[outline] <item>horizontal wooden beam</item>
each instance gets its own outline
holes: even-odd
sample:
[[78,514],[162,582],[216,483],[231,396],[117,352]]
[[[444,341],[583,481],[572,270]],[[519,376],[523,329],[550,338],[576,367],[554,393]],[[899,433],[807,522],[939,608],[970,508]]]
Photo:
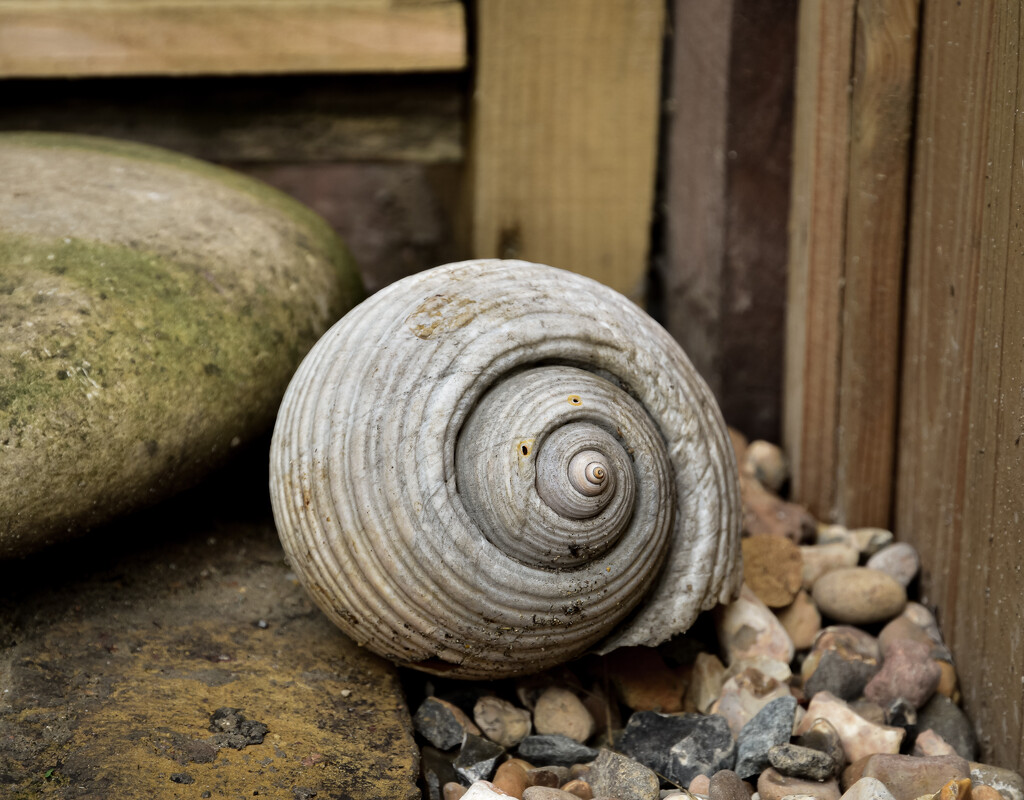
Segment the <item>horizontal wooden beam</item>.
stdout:
[[454,0],[431,3],[385,0],[0,0],[0,77],[252,74],[311,72],[380,72],[461,70],[466,64],[466,37],[463,4]]
[[316,76],[266,76],[167,78],[105,78],[69,80],[14,79],[3,82],[4,107],[0,119],[0,130],[60,131],[127,139],[164,147],[212,161],[261,163],[276,162],[405,161],[423,163],[458,163],[464,155],[465,78],[459,73],[403,75]]

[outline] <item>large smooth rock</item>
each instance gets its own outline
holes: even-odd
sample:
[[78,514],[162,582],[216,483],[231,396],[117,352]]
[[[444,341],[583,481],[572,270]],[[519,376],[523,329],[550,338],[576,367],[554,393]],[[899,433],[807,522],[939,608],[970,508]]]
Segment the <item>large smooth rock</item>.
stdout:
[[123,798],[331,798],[412,800],[421,796],[416,784],[418,753],[395,668],[349,641],[312,605],[286,564],[266,508],[254,519],[244,516],[214,524],[204,521],[209,508],[228,502],[222,487],[205,486],[171,502],[197,508],[186,516],[162,505],[88,537],[0,567],[0,797]]
[[237,446],[269,428],[287,383],[302,357],[322,333],[360,298],[359,278],[343,246],[324,221],[304,207],[267,186],[227,170],[159,149],[102,139],[54,134],[0,134],[0,455],[0,556],[20,554],[72,532],[79,532],[193,484]]

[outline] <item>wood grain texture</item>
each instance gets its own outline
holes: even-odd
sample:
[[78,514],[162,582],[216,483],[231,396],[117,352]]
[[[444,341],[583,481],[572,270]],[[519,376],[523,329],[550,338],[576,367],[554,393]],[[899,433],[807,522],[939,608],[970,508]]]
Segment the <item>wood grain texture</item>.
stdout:
[[0,119],[0,130],[33,130],[70,132],[129,139],[164,147],[211,161],[254,162],[410,161],[424,163],[456,163],[464,157],[464,76],[456,73],[402,75],[316,76],[264,76],[55,80],[19,79],[4,81],[4,109]]
[[919,0],[857,0],[849,164],[849,184],[846,219],[838,421],[835,510],[838,521],[851,525],[889,527],[892,501],[898,391],[899,348],[909,166],[909,146],[916,75]]
[[309,72],[382,72],[462,69],[466,63],[466,42],[463,6],[460,2],[414,3],[385,0],[1,0],[0,5],[0,77],[234,74]]
[[1024,38],[1020,8],[1015,4],[966,4],[941,0],[925,5],[909,253],[896,512],[898,535],[918,545],[923,559],[922,587],[928,601],[937,605],[942,628],[956,659],[966,708],[981,736],[983,759],[1019,770],[1024,766],[1024,688],[1019,673],[1024,651],[1024,596],[1020,591],[1024,554],[1021,525],[1024,514],[1022,439],[1024,423],[1024,237],[1020,226],[1024,190],[1024,131],[1018,109],[1024,104],[1024,64],[1020,51]]
[[665,139],[665,260],[657,262],[660,293],[651,296],[650,305],[684,347],[713,390],[727,420],[752,437],[778,441],[781,409],[781,377],[786,285],[786,217],[789,199],[796,0],[731,0],[712,4],[698,0],[676,0],[673,6],[670,102],[671,114]]
[[833,518],[835,512],[839,379],[841,341],[840,329],[845,236],[850,116],[849,94],[853,54],[854,0],[803,0],[798,21],[797,77],[794,123],[793,178],[789,221],[788,298],[784,387],[783,440],[791,461],[793,495],[821,519]]
[[664,6],[659,0],[488,0],[477,5],[476,85],[473,95],[468,192],[470,251],[477,257],[515,257],[551,264],[593,277],[639,301],[644,296],[654,192]]

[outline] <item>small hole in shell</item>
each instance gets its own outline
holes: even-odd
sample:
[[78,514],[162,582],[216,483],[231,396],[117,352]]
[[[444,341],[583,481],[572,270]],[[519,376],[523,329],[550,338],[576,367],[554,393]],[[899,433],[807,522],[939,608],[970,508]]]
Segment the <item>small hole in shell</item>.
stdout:
[[524,457],[528,457],[531,451],[530,442],[520,442],[519,446],[519,450],[520,454]]
[[578,406],[582,404],[582,401],[579,395],[574,395],[568,396],[568,402],[573,405]]

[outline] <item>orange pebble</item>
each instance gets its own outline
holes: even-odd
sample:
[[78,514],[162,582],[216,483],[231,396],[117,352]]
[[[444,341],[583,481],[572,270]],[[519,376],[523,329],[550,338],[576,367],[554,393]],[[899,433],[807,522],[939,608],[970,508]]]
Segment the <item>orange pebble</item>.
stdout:
[[455,782],[449,782],[444,785],[442,790],[444,800],[459,800],[465,795],[468,790],[467,787]]
[[591,787],[587,782],[580,779],[575,779],[568,782],[561,787],[561,790],[575,795],[583,800],[592,800],[593,794]]
[[516,761],[509,761],[499,766],[491,782],[503,791],[512,796],[521,799],[525,790],[531,784],[526,772]]

